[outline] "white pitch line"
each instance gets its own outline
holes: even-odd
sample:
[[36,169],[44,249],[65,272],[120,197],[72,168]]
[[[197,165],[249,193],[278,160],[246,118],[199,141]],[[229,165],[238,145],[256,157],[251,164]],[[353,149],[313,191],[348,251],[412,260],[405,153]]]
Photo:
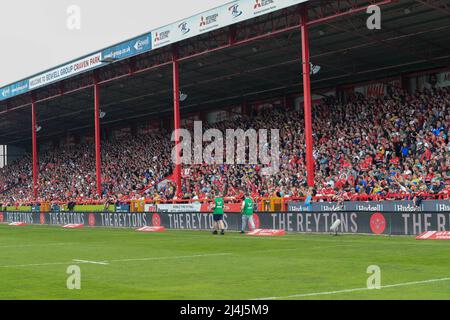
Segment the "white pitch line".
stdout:
[[[349,293],[361,291],[377,291],[377,289],[371,289],[367,288],[358,288],[341,290],[335,291],[321,292],[315,293],[299,294],[286,296],[274,297],[261,298],[253,299],[251,300],[280,300],[294,298],[311,297],[315,296],[330,295],[345,293]],[[439,279],[433,279],[421,281],[408,282],[389,285],[381,286],[380,290],[381,289],[409,286],[424,284],[438,282],[450,281],[450,278],[443,278]]]
[[94,261],[80,260],[74,259],[70,262],[41,263],[37,264],[32,264],[10,265],[6,265],[0,266],[0,268],[9,268],[32,267],[46,266],[59,265],[69,265],[75,263],[89,264],[108,265],[112,262],[123,262],[142,261],[165,260],[182,259],[197,258],[219,256],[232,255],[232,253],[218,253],[216,254],[204,254],[185,256],[175,256],[159,257],[143,258],[127,259],[123,259],[103,261],[98,262]]
[[6,265],[0,266],[0,268],[9,268],[32,267],[46,266],[59,265],[69,265],[72,263],[68,262],[57,262],[53,263],[49,263],[31,264],[13,265]]
[[74,263],[75,262],[86,264],[93,264],[104,265],[108,265],[110,264],[106,261],[97,262],[95,261],[91,261],[83,260],[73,259]]
[[111,262],[122,262],[143,261],[163,260],[180,259],[184,259],[195,258],[208,257],[219,256],[232,255],[232,253],[219,253],[215,254],[202,254],[198,255],[182,256],[176,256],[158,257],[144,258],[126,259],[108,260]]
[[65,262],[45,263],[30,264],[12,265],[6,265],[0,266],[0,268],[19,268],[24,267],[22,268],[31,267],[49,266],[58,265],[70,265],[74,263],[75,262],[85,264],[90,264],[88,263],[95,264],[100,264],[105,265],[109,264],[105,262],[100,262],[96,263],[96,262],[80,260],[75,260],[75,259],[69,262]]

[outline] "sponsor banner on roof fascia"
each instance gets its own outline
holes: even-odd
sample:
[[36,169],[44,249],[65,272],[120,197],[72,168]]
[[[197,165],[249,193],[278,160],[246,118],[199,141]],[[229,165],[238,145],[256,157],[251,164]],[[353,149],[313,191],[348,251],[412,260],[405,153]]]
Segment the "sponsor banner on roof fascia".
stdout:
[[0,95],[0,100],[2,100],[27,92],[29,89],[28,84],[29,84],[28,80],[24,80],[13,84],[2,89],[1,88]]
[[102,60],[111,59],[115,60],[119,60],[131,57],[151,50],[152,49],[151,40],[151,33],[149,33],[144,35],[122,43],[107,49],[102,52]]
[[154,49],[162,47],[215,30],[225,27],[269,13],[308,1],[306,0],[238,0],[191,17],[152,31],[152,45]]
[[29,91],[39,87],[44,86],[49,84],[89,70],[102,65],[101,58],[101,53],[97,53],[92,55],[76,61],[70,63],[54,69],[39,75],[29,80]]

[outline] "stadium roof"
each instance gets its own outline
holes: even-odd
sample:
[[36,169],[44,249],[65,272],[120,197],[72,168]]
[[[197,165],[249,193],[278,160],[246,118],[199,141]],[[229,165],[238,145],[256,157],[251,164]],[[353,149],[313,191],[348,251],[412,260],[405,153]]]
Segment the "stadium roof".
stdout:
[[[309,37],[312,63],[322,67],[320,73],[312,77],[312,91],[316,90],[387,77],[420,70],[445,68],[450,64],[450,9],[447,1],[429,0],[338,0],[330,1],[310,0],[309,5],[309,21],[314,21],[311,25]],[[206,33],[177,43],[176,47],[180,61],[180,83],[182,90],[190,96],[181,106],[181,114],[220,108],[245,101],[260,100],[281,95],[302,92],[300,14],[298,5],[287,8]],[[171,116],[173,112],[172,77],[172,46],[167,46],[112,63],[107,63],[95,71],[91,71],[33,90],[37,105],[37,120],[43,130],[38,133],[38,139],[61,136],[69,132],[80,132],[93,131],[94,124],[93,73],[96,73],[101,84],[101,109],[108,114],[102,121],[102,126],[120,125],[134,120],[153,117],[157,118]],[[0,144],[29,146],[31,138],[31,94],[25,93],[0,102]],[[372,3],[380,4],[382,11],[381,30],[370,30],[366,27],[367,13],[361,9]]]

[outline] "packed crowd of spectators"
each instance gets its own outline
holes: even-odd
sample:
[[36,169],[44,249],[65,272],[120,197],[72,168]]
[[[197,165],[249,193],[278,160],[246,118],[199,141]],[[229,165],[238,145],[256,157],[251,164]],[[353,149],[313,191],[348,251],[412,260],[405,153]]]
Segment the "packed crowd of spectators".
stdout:
[[20,185],[26,182],[28,178],[28,173],[31,172],[31,160],[29,156],[27,156],[15,161],[12,165],[0,169],[0,194],[5,193],[16,186]]
[[[172,144],[168,132],[125,137],[104,142],[102,146],[102,177],[103,199],[114,197],[125,200],[142,198],[153,199],[204,199],[214,192],[219,192],[229,197],[241,198],[246,189],[255,197],[303,197],[311,194],[320,197],[328,197],[336,200],[369,199],[389,199],[397,195],[439,195],[448,199],[450,191],[450,88],[419,92],[411,95],[400,89],[393,89],[386,97],[372,98],[357,95],[344,103],[331,99],[313,108],[314,153],[316,176],[314,189],[308,188],[305,159],[304,116],[302,110],[288,109],[281,107],[271,108],[249,116],[243,116],[211,125],[204,125],[204,129],[215,128],[225,133],[227,128],[254,129],[280,129],[280,171],[273,175],[261,175],[264,165],[198,165],[184,166],[182,194],[176,196],[173,182],[165,179],[172,174],[173,165],[171,159]],[[73,147],[64,147],[40,155],[39,194],[40,201],[79,201],[87,199],[97,200],[95,178],[95,157],[92,143]],[[3,201],[20,202],[32,202],[32,191],[30,159],[26,157],[4,168],[0,173]]]
[[[38,195],[40,202],[72,201],[77,202],[103,200],[112,196],[128,199],[136,198],[148,186],[155,185],[169,175],[172,170],[170,160],[170,141],[165,134],[150,134],[133,137],[127,136],[103,142],[101,155],[102,163],[102,197],[100,198],[97,193],[95,167],[95,153],[93,144],[82,144],[75,146],[64,146],[39,155],[39,170]],[[21,172],[18,179],[14,180],[15,184],[10,188],[5,188],[2,198],[3,203],[29,203],[33,202],[33,188],[32,183],[31,160],[27,158],[6,167],[2,171],[0,177],[8,177],[8,172],[13,172],[15,177],[17,172]]]
[[[276,175],[266,176],[258,174],[262,166],[196,166],[185,180],[184,191],[190,197],[203,197],[215,189],[224,190],[228,196],[242,197],[243,190],[251,190],[253,196],[304,197],[310,194],[329,199],[387,199],[400,195],[441,195],[448,198],[450,190],[450,142],[449,138],[450,116],[450,89],[422,92],[411,96],[399,89],[393,90],[388,97],[367,99],[359,94],[346,104],[331,100],[313,109],[314,155],[316,165],[315,188],[312,190],[306,187],[306,172],[303,122],[304,116],[302,111],[270,110],[258,116],[240,120],[238,125],[245,130],[249,128],[281,128],[280,172]],[[219,124],[218,129],[233,128],[233,122]]]

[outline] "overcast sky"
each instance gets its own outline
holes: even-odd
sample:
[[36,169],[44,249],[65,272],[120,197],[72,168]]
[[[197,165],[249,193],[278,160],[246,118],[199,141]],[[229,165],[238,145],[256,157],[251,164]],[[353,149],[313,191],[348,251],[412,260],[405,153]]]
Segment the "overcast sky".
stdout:
[[[105,47],[149,31],[153,29],[229,2],[231,0],[18,0],[14,1],[2,1],[0,8],[1,47],[0,52],[0,87],[24,78]],[[81,10],[81,30],[69,30],[67,26],[68,15],[67,8],[72,5],[77,5]]]

